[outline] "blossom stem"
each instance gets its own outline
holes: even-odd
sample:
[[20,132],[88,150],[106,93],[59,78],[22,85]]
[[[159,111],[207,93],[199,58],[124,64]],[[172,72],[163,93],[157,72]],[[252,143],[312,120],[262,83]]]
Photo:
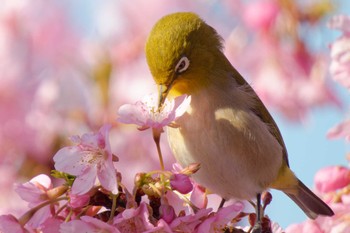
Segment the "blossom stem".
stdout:
[[65,220],[65,222],[69,222],[71,219],[72,213],[73,215],[73,211],[71,208]]
[[164,168],[164,166],[163,158],[160,146],[160,138],[162,130],[163,129],[153,128],[152,127],[153,137],[153,138],[156,144],[158,154],[161,168],[162,171],[166,170]]
[[169,177],[173,174],[169,171],[166,171],[162,170],[164,171],[157,170],[153,170],[155,171],[151,171],[147,173],[148,175],[161,174]]
[[112,222],[112,221],[114,217],[117,204],[117,195],[114,195],[113,193],[112,198],[112,204],[110,216],[108,222]]
[[60,212],[61,212],[67,207],[67,203],[63,205],[57,210],[55,215],[58,216]]
[[84,207],[80,213],[76,215],[76,218],[79,218],[85,214],[86,214],[86,213],[89,209],[90,208],[92,207],[89,205],[85,207]]
[[182,200],[191,207],[194,212],[196,213],[199,209],[199,208],[192,203],[186,196],[175,190],[172,191]]

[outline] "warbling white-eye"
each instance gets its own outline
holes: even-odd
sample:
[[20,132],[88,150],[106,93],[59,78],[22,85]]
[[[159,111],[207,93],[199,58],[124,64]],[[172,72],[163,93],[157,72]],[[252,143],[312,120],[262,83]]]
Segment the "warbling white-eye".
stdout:
[[[192,163],[200,163],[201,167],[193,177],[197,182],[225,199],[234,198],[248,200],[257,197],[257,205],[260,206],[260,196],[263,191],[271,188],[283,191],[313,220],[319,215],[331,216],[335,213],[294,175],[289,166],[287,150],[277,125],[264,105],[252,88],[230,63],[223,53],[223,41],[216,31],[195,14],[182,12],[168,15],[159,20],[151,31],[146,44],[146,58],[151,72],[155,81],[159,87],[160,100],[160,107],[165,98],[173,98],[180,95],[186,94],[191,96],[191,103],[186,113],[175,122],[178,128],[167,128],[168,141],[178,163],[185,167]],[[257,208],[258,218],[260,218],[260,208]]]

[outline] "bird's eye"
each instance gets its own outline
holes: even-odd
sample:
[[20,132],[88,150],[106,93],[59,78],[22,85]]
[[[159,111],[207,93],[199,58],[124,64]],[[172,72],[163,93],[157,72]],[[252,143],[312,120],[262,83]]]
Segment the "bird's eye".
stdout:
[[175,72],[180,73],[181,73],[187,70],[190,64],[190,62],[188,58],[184,56],[184,57],[181,58],[177,64],[175,68]]

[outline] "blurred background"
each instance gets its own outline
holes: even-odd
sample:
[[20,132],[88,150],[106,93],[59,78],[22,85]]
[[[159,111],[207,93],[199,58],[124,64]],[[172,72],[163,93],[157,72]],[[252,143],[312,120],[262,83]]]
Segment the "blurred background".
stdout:
[[[53,166],[52,158],[59,148],[68,145],[70,136],[98,130],[105,123],[112,123],[111,140],[112,150],[120,159],[117,167],[122,174],[124,183],[132,190],[134,174],[159,168],[158,158],[150,131],[139,132],[135,126],[122,125],[116,122],[118,107],[126,103],[133,103],[145,95],[157,91],[144,57],[144,45],[149,32],[156,21],[168,13],[180,11],[194,11],[221,34],[225,41],[225,53],[231,62],[255,89],[275,118],[283,134],[289,153],[290,164],[295,172],[309,187],[313,187],[313,176],[320,168],[331,165],[347,165],[346,155],[350,147],[343,139],[329,140],[326,135],[330,129],[346,119],[349,113],[349,94],[347,88],[334,81],[330,68],[331,62],[331,44],[341,36],[341,32],[327,27],[327,23],[333,15],[350,14],[350,2],[346,0],[309,0],[305,1],[283,0],[215,0],[172,1],[156,0],[112,0],[96,1],[90,0],[60,1],[34,0],[4,0],[0,10],[0,214],[11,213],[18,217],[25,209],[25,205],[12,190],[14,183],[27,181],[35,175],[42,173],[49,174]],[[299,208],[282,193],[273,191],[274,200],[266,211],[271,219],[284,227],[294,223],[303,221],[306,217]],[[174,161],[164,136],[162,146],[165,155],[166,165],[169,170]]]

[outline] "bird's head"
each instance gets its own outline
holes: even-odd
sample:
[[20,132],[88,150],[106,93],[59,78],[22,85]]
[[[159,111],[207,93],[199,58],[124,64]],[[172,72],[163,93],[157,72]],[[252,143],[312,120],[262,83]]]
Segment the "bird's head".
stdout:
[[149,35],[145,48],[147,61],[151,72],[155,81],[159,87],[159,93],[160,97],[159,104],[160,106],[168,95],[173,97],[184,94],[191,95],[199,89],[208,85],[210,73],[212,68],[216,61],[216,56],[218,56],[222,49],[222,39],[213,28],[208,25],[194,13],[184,12],[167,15],[160,19],[155,25]]

